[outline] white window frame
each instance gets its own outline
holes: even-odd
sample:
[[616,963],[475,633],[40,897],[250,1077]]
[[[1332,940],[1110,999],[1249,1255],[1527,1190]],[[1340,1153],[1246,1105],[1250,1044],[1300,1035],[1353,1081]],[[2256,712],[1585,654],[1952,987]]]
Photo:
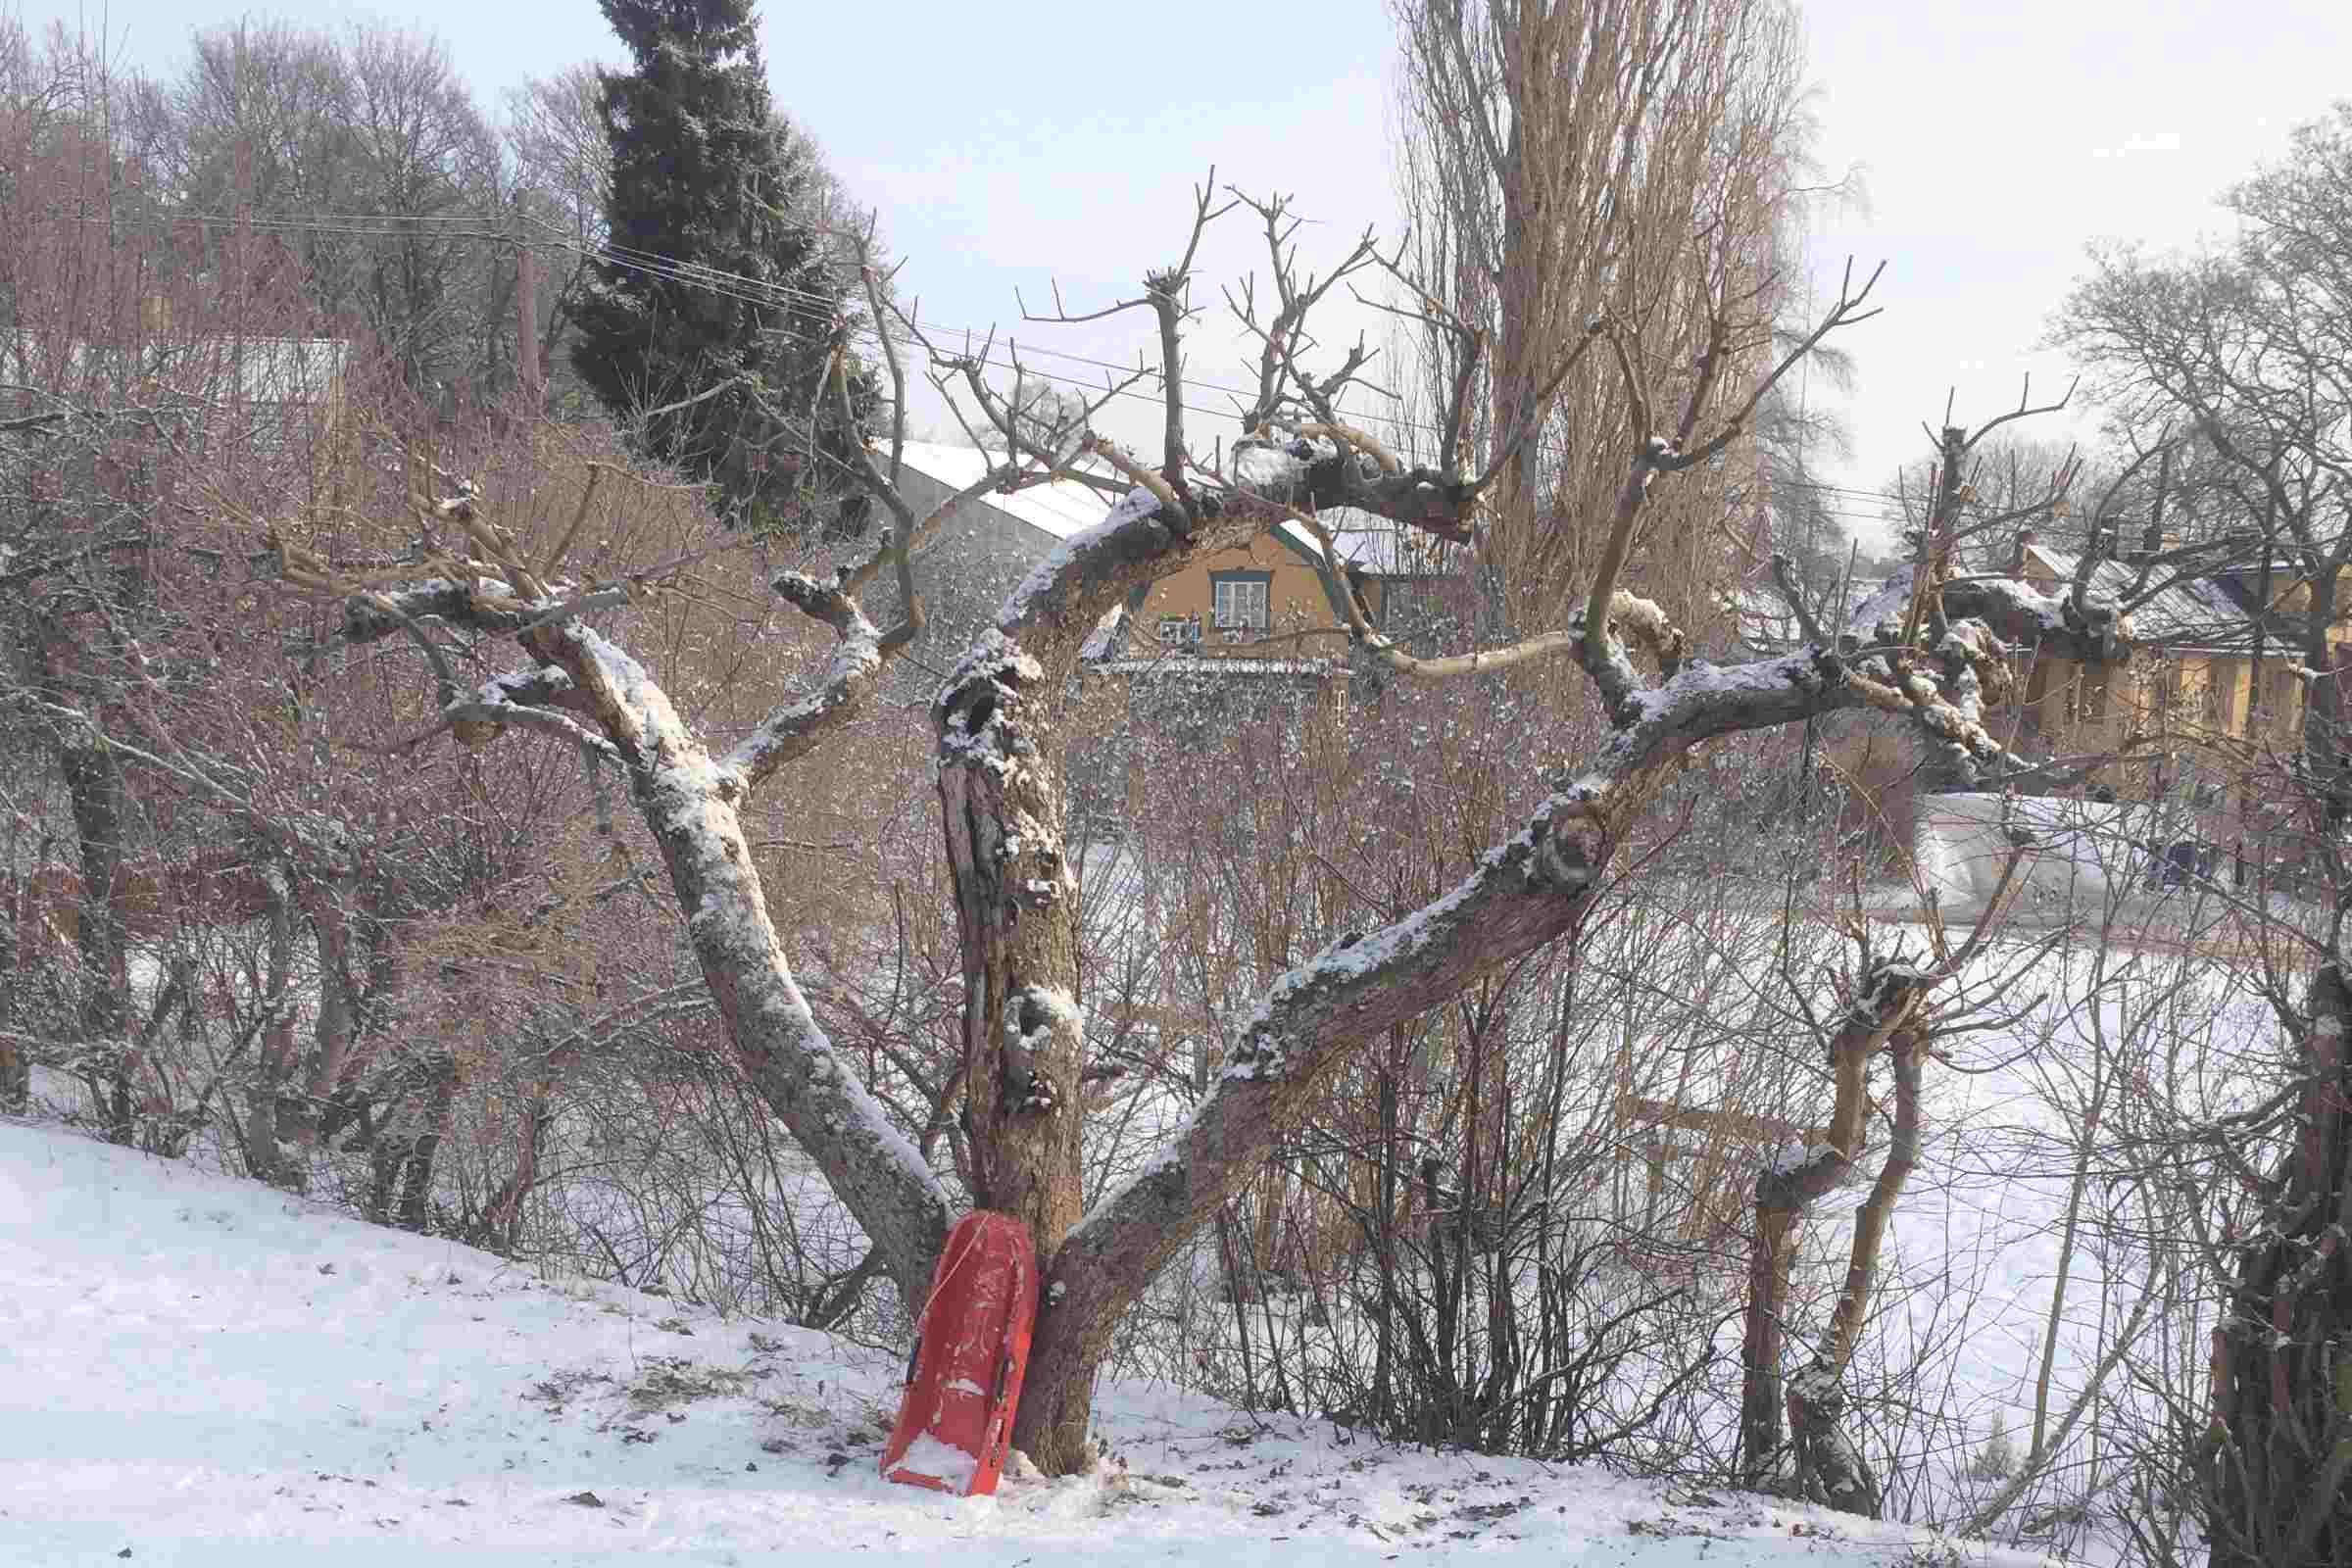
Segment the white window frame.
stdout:
[[1262,633],[1270,629],[1270,580],[1236,577],[1215,580],[1212,585],[1212,614],[1216,626],[1223,630],[1249,630]]

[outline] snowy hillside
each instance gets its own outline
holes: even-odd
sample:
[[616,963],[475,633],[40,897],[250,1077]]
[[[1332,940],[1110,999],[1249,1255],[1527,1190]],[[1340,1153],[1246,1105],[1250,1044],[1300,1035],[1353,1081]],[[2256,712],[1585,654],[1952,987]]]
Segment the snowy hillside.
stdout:
[[[1010,1566],[1085,1554],[1091,1566],[1194,1561],[1309,1564],[1471,1557],[1492,1564],[1888,1564],[1952,1560],[1935,1539],[1731,1494],[1701,1494],[1528,1462],[1397,1450],[1315,1423],[1262,1422],[1194,1397],[1115,1385],[1098,1405],[1116,1462],[1084,1479],[1010,1481],[997,1498],[950,1499],[883,1483],[873,1471],[899,1370],[896,1357],[783,1326],[704,1316],[622,1289],[543,1281],[486,1253],[360,1223],[253,1185],[22,1124],[0,1123],[0,1563],[310,1564],[402,1563],[559,1565],[629,1561],[834,1563],[887,1556]],[[1965,1560],[2023,1565],[2034,1558],[1968,1549]]]

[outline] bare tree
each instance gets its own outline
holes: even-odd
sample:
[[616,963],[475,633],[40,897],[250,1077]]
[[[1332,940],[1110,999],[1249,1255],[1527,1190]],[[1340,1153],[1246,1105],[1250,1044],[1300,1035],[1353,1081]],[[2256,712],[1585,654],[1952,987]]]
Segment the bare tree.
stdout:
[[538,300],[541,366],[567,368],[567,357],[559,354],[580,294],[591,278],[589,260],[604,237],[611,172],[611,149],[599,113],[600,92],[595,66],[582,64],[546,78],[529,80],[509,92],[503,135],[514,167],[514,198],[526,227],[522,242],[542,252],[534,242],[557,236],[568,242],[567,250],[544,249],[558,263]]
[[318,316],[369,333],[416,397],[437,401],[467,387],[477,403],[490,403],[512,366],[513,271],[503,262],[509,218],[498,141],[442,43],[427,35],[369,24],[339,34],[250,18],[197,33],[193,59],[175,79],[138,92],[128,139],[164,196],[217,221],[216,241],[232,214],[297,265],[308,301]]
[[2251,1184],[2260,1199],[2245,1230],[2216,1249],[2230,1302],[2214,1348],[2215,1445],[2197,1455],[2207,1491],[2206,1530],[2217,1566],[2334,1560],[2352,1540],[2343,1483],[2352,1465],[2352,1385],[2341,1376],[2352,1335],[2343,1311],[2352,1128],[2347,1122],[2342,896],[2352,879],[2341,846],[2352,804],[2338,634],[2345,566],[2352,559],[2352,394],[2343,370],[2352,348],[2352,108],[2339,106],[2332,117],[2298,130],[2289,157],[2226,193],[2242,225],[2233,243],[2188,257],[2153,258],[2121,246],[2101,252],[2060,315],[2059,338],[2091,366],[2119,421],[2137,434],[2182,426],[2210,449],[2220,488],[2236,493],[2240,533],[2257,562],[2265,606],[2279,605],[2280,653],[2305,690],[2298,755],[2275,760],[2219,737],[2218,750],[2300,814],[2335,903],[2301,1004],[2275,984],[2269,988],[2292,1048],[2273,1068],[2278,1092],[2265,1115],[2230,1121],[2228,1137],[2267,1152],[2269,1168],[2251,1167],[2237,1151],[2207,1147]]
[[[1644,401],[1711,423],[1741,405],[1777,358],[1772,326],[1791,306],[1788,239],[1795,223],[1805,137],[1796,13],[1770,0],[1564,0],[1531,6],[1414,0],[1398,7],[1404,48],[1398,178],[1413,229],[1412,273],[1442,309],[1421,329],[1417,414],[1440,433],[1422,436],[1440,463],[1494,474],[1484,498],[1487,553],[1517,596],[1504,613],[1527,630],[1557,624],[1605,547],[1606,499],[1617,485],[1622,432],[1648,424]],[[1752,466],[1744,441],[1728,467],[1690,478],[1645,518],[1634,550],[1650,591],[1694,631],[1725,572],[1725,493]],[[1633,375],[1596,351],[1603,321]],[[1467,382],[1479,394],[1465,406],[1456,389]]]
[[[1448,891],[1375,929],[1337,939],[1273,982],[1224,1039],[1221,1062],[1187,1121],[1129,1178],[1083,1210],[1079,1144],[1086,1063],[1067,806],[1062,690],[1098,621],[1133,590],[1277,523],[1347,506],[1429,531],[1458,531],[1483,486],[1451,468],[1407,466],[1343,417],[1337,401],[1361,360],[1325,371],[1308,364],[1302,324],[1313,302],[1377,261],[1368,240],[1311,287],[1294,269],[1282,204],[1252,203],[1270,238],[1272,317],[1251,317],[1261,347],[1251,426],[1215,461],[1186,428],[1181,352],[1200,230],[1229,207],[1204,187],[1181,257],[1109,309],[1149,312],[1164,345],[1165,434],[1149,456],[1132,455],[1091,434],[1088,408],[1007,400],[986,381],[979,358],[938,357],[1006,460],[975,491],[1070,473],[1106,491],[1105,518],[1041,565],[959,662],[933,706],[940,798],[963,968],[958,1031],[972,1200],[1019,1216],[1038,1238],[1047,1288],[1016,1442],[1052,1471],[1085,1463],[1091,1377],[1121,1316],[1171,1254],[1220,1208],[1352,1054],[1497,968],[1575,930],[1664,779],[1704,741],[1839,709],[1872,707],[1926,728],[1959,776],[1989,780],[2016,764],[1980,721],[1981,671],[2002,662],[2007,640],[2073,639],[2058,603],[2028,592],[1978,597],[1976,619],[1944,614],[1932,577],[1899,633],[1724,669],[1687,658],[1685,636],[1658,606],[1629,590],[1626,564],[1651,500],[1735,442],[1760,397],[1819,340],[1867,316],[1868,285],[1843,289],[1807,335],[1725,407],[1708,369],[1664,388],[1646,377],[1629,334],[1597,332],[1633,415],[1582,611],[1565,633],[1451,661],[1413,661],[1366,625],[1353,633],[1368,658],[1426,679],[1547,655],[1572,661],[1593,684],[1610,728],[1598,750]],[[573,532],[538,540],[463,498],[440,507],[446,544],[415,581],[318,559],[290,565],[291,585],[341,600],[348,641],[382,642],[432,622],[515,641],[525,663],[470,692],[442,686],[441,723],[546,733],[618,766],[661,850],[702,971],[744,1070],[859,1220],[904,1297],[918,1301],[952,1210],[950,1195],[818,1026],[780,942],[741,821],[746,801],[846,728],[921,621],[909,548],[937,518],[915,514],[894,483],[896,436],[856,473],[892,520],[878,554],[824,580],[787,572],[771,584],[782,600],[834,631],[837,651],[813,686],[723,753],[699,738],[654,673],[588,618],[634,589],[567,575]],[[857,595],[883,569],[899,577],[900,624],[875,627]],[[1699,342],[1730,343],[1746,296],[1715,293]],[[1072,466],[1090,451],[1119,477]]]
[[[1924,963],[1908,962],[1898,951],[1877,953],[1859,919],[1850,922],[1862,950],[1839,1014],[1823,1018],[1794,986],[1791,998],[1826,1054],[1836,1093],[1825,1139],[1777,1162],[1758,1179],[1745,1324],[1740,1439],[1746,1476],[1756,1484],[1788,1487],[1842,1511],[1880,1516],[1882,1486],[1842,1424],[1845,1375],[1858,1346],[1891,1214],[1920,1158],[1922,1078],[1934,1040],[1974,1009],[1965,997],[1938,1009],[1930,1005],[1934,990],[1962,971],[1997,930],[2024,850],[2011,851],[1986,908],[1966,942],[1953,948],[1939,921],[1930,921],[1931,949]],[[1846,1271],[1826,1338],[1801,1370],[1784,1384],[1781,1365],[1799,1221],[1809,1206],[1856,1170],[1873,1102],[1867,1086],[1874,1058],[1883,1051],[1891,1062],[1893,1102],[1884,1158],[1856,1219]],[[1788,1464],[1781,1416],[1786,1400],[1794,1463]],[[2000,993],[2003,983],[1979,981],[1980,995]]]

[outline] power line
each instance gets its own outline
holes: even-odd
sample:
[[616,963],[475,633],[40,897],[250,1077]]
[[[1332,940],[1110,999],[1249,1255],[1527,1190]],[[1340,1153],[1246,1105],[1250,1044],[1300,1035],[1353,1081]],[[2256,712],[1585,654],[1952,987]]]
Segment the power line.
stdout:
[[[749,304],[767,303],[761,296],[835,310],[838,302],[829,296],[608,242],[585,243],[536,222],[558,247],[594,259],[711,290]],[[1148,366],[1128,366],[1063,350],[1034,345],[1022,352],[1122,374],[1141,373],[1157,379],[1160,372]],[[1886,501],[1884,492],[1812,480],[1778,480],[1773,488],[1805,490],[1871,502]],[[972,357],[987,368],[1014,369],[1071,386],[1092,389],[1095,383],[982,355]],[[924,332],[989,340],[995,332],[909,318],[911,324]],[[1186,386],[1225,394],[1254,405],[1258,391],[1194,377]],[[1433,435],[1445,433],[1439,425],[1381,414],[1375,416],[1394,426]],[[858,340],[881,344],[883,333],[870,323],[852,328]],[[1129,388],[1117,394],[1161,405],[1162,395]],[[1205,409],[1194,404],[1180,403],[1187,412],[1222,417],[1231,411]]]
[[[837,297],[787,283],[731,272],[703,264],[604,241],[586,242],[526,216],[549,247],[707,291],[754,307],[839,309]],[[218,214],[158,214],[164,220],[247,227],[261,232],[321,233],[379,238],[416,237],[416,228],[390,225],[480,223],[478,215],[339,215],[331,219],[298,219]],[[1157,381],[1162,372],[1148,366],[1127,366],[1069,351],[1032,345],[1020,361],[982,354],[971,356],[982,368],[1009,370],[1078,389],[1164,406],[1164,394],[1131,387],[1106,388],[1081,377],[1041,369],[1024,362],[1029,354],[1123,375],[1140,373]],[[1770,488],[1832,495],[1847,501],[1886,502],[1884,492],[1815,480],[1771,480]],[[501,243],[518,243],[513,230],[452,227],[433,229],[431,237],[478,239]],[[1224,394],[1251,407],[1259,396],[1257,390],[1193,377],[1188,388]],[[994,332],[908,318],[918,331],[989,340]],[[1434,436],[1445,433],[1439,425],[1375,412],[1369,417],[1393,427]],[[852,339],[880,349],[886,340],[877,323],[858,323],[849,328]],[[58,215],[79,222],[113,224],[139,220],[95,215]],[[1210,417],[1228,417],[1233,412],[1180,401],[1181,410]],[[1824,510],[1834,520],[1879,522],[1884,517]],[[810,223],[813,231],[841,234],[852,230]]]

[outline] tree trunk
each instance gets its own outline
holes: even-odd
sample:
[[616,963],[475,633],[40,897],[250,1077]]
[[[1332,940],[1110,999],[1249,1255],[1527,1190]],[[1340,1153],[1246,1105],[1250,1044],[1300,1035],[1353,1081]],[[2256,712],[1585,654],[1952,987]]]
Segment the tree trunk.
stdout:
[[1805,1206],[1788,1190],[1790,1183],[1778,1171],[1769,1171],[1759,1180],[1756,1206],[1756,1234],[1752,1245],[1742,1351],[1743,1371],[1740,1424],[1741,1485],[1757,1491],[1781,1491],[1787,1483],[1782,1464],[1786,1440],[1782,1417],[1785,1396],[1781,1369],[1786,1352],[1786,1321],[1800,1218]]
[[[1016,1217],[1028,1228],[1044,1270],[1082,1212],[1080,1151],[1082,1040],[1078,1000],[1076,877],[1063,853],[1064,799],[1054,727],[1054,687],[1039,664],[1000,638],[984,640],[946,686],[935,714],[944,834],[956,895],[964,994],[961,1025],[967,1129],[977,1203]],[[1084,1468],[1091,1414],[1091,1366],[1085,1376],[1030,1378],[1016,1419],[1014,1444],[1051,1475]]]
[[427,1067],[427,1079],[416,1134],[409,1142],[397,1222],[402,1228],[420,1233],[426,1231],[430,1217],[431,1181],[440,1142],[446,1134],[461,1077],[454,1053],[444,1048],[434,1051]]
[[629,657],[575,621],[530,632],[524,643],[537,658],[565,671],[576,693],[575,707],[590,714],[627,769],[632,798],[662,855],[700,967],[745,1076],[865,1229],[910,1312],[919,1310],[952,1217],[946,1193],[915,1147],[897,1130],[815,1021],[781,950],[737,808],[749,785],[742,764],[714,760],[682,720],[667,697]]
[[[352,961],[354,933],[342,886],[306,877],[300,888],[302,909],[312,929],[318,967],[318,1001],[313,1028],[313,1049],[300,1099],[305,1112],[298,1125],[285,1131],[306,1143],[317,1141],[320,1110],[342,1085],[352,1064],[359,1013]],[[295,1062],[286,1062],[285,1086],[293,1087]]]
[[127,931],[117,903],[121,888],[126,796],[121,763],[95,735],[61,751],[61,770],[74,819],[81,876],[81,900],[76,940],[81,984],[78,1010],[80,1028],[87,1038],[120,1040],[129,1018],[126,962]]
[[1874,1519],[1881,1516],[1882,1491],[1858,1446],[1841,1429],[1844,1399],[1841,1381],[1856,1348],[1887,1223],[1918,1157],[1922,1039],[1914,1027],[1896,1031],[1889,1044],[1896,1089],[1896,1108],[1887,1152],[1872,1191],[1857,1215],[1846,1280],[1834,1314],[1829,1340],[1809,1366],[1789,1383],[1788,1405],[1800,1482],[1808,1494],[1833,1508]]
[[524,1203],[538,1181],[539,1164],[548,1133],[554,1128],[553,1078],[542,1077],[531,1080],[525,1090],[515,1136],[515,1166],[508,1178],[484,1203],[482,1223],[483,1244],[494,1250],[512,1252],[518,1246]]
[[2339,964],[2324,964],[2312,985],[2312,1025],[2306,1038],[2298,1139],[2253,1242],[2239,1251],[2228,1314],[2214,1334],[2214,1437],[2204,1474],[2212,1568],[2290,1568],[2342,1562],[2352,1548],[2352,1082],[2344,1042],[2352,1030],[2352,997]]
[[[1875,976],[1829,1044],[1836,1095],[1827,1143],[1767,1170],[1758,1180],[1743,1340],[1740,1448],[1744,1485],[1777,1492],[1799,1486],[1810,1461],[1835,1457],[1824,1428],[1835,1424],[1838,1381],[1852,1348],[1843,1298],[1831,1345],[1785,1395],[1782,1376],[1788,1299],[1802,1215],[1846,1176],[1864,1147],[1869,1058],[1891,1038],[1896,1041],[1898,1085],[1906,1069],[1917,1080],[1916,1053],[1905,1032],[1935,977],[1892,966]],[[1860,1227],[1846,1294],[1867,1293],[1878,1242],[1873,1236],[1865,1258]],[[1916,1106],[1909,1145],[1904,1146],[1900,1104],[1890,1169],[1905,1147],[1916,1156]],[[1782,1421],[1784,1404],[1797,1427],[1794,1472]],[[1889,1188],[1885,1170],[1879,1180],[1887,1206],[1909,1168],[1906,1163]],[[1826,1381],[1816,1374],[1825,1361],[1832,1364]],[[1858,1333],[1858,1312],[1849,1326]]]
[[6,868],[0,870],[0,1112],[23,1112],[28,1108],[30,1058],[18,1037],[27,1022],[22,992],[33,941],[31,922],[38,917],[36,885],[30,876],[20,880],[15,872],[14,843]]
[[293,900],[281,870],[270,871],[270,942],[258,1064],[244,1126],[246,1162],[251,1175],[270,1184],[298,1191],[303,1184],[300,1167],[285,1154],[282,1108],[297,1068],[292,1003],[289,994],[293,956]]

